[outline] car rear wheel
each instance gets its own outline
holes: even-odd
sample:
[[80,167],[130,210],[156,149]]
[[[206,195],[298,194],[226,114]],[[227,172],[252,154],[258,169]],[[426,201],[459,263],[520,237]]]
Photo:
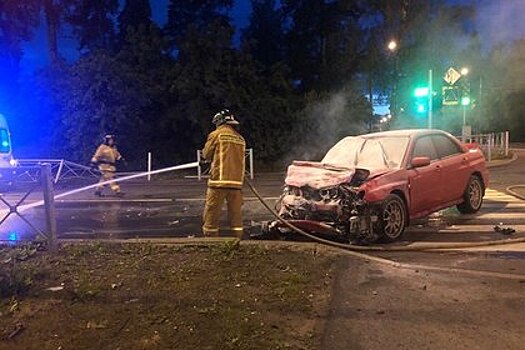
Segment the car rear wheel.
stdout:
[[482,181],[478,176],[472,175],[469,179],[467,186],[463,195],[463,203],[457,205],[457,208],[461,213],[466,214],[476,213],[481,207],[483,202],[483,194],[484,190]]
[[405,230],[407,219],[407,214],[404,202],[397,194],[391,194],[386,197],[381,206],[380,217],[380,225],[383,241],[392,242],[400,238]]

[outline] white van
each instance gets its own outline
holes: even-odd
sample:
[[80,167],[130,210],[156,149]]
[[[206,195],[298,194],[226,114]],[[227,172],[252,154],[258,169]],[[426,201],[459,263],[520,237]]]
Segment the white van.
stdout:
[[17,163],[13,156],[12,151],[11,140],[9,128],[6,120],[4,116],[0,113],[0,183],[6,183],[10,184],[13,180],[13,176],[16,173],[14,168],[16,167]]

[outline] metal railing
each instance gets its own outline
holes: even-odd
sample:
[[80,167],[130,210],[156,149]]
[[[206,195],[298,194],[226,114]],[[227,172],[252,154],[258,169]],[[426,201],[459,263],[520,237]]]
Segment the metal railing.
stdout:
[[484,153],[487,159],[487,161],[491,161],[497,153],[498,154],[508,158],[509,152],[509,131],[502,132],[485,134],[472,135],[457,137],[460,141],[467,143],[477,143]]
[[[199,165],[197,168],[197,178],[199,181],[203,178],[205,178],[209,177],[209,174],[210,168],[208,167],[205,168],[200,165],[202,160],[204,159],[202,155],[202,150],[197,150],[196,154],[197,156],[197,163],[198,161]],[[254,165],[253,148],[250,148],[245,150],[245,158],[247,159],[248,171],[251,180],[255,179],[254,178]]]
[[17,174],[16,181],[21,182],[36,182],[40,177],[40,173],[41,165],[46,164],[50,164],[54,183],[56,183],[61,180],[82,178],[91,177],[99,177],[101,173],[89,167],[62,159],[17,159],[19,166],[17,170]]
[[[25,223],[36,235],[45,239],[49,244],[51,249],[56,248],[57,234],[57,228],[55,208],[54,197],[54,188],[53,184],[54,180],[51,170],[51,164],[47,163],[35,167],[33,174],[39,174],[35,181],[36,183],[18,199],[8,198],[5,194],[0,194],[0,226],[4,225],[9,218],[14,217],[19,219]],[[46,227],[43,231],[29,219],[24,211],[25,203],[33,192],[39,185],[42,189],[42,201],[39,203],[43,204],[45,212],[45,223]],[[0,240],[0,244],[5,242]]]

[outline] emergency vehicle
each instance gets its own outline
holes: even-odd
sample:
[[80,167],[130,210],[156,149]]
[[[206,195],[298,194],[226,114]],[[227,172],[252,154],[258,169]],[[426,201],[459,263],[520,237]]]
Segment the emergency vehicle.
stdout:
[[16,169],[17,163],[13,156],[11,142],[10,131],[7,122],[6,118],[0,113],[0,185],[12,185],[16,173]]

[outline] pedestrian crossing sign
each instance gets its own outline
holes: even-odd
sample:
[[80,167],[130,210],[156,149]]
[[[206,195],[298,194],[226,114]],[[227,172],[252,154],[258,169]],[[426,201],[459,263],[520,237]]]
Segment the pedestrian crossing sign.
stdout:
[[456,86],[444,86],[442,89],[442,96],[443,100],[441,104],[449,106],[454,106],[459,105],[460,97],[460,92],[458,87]]

